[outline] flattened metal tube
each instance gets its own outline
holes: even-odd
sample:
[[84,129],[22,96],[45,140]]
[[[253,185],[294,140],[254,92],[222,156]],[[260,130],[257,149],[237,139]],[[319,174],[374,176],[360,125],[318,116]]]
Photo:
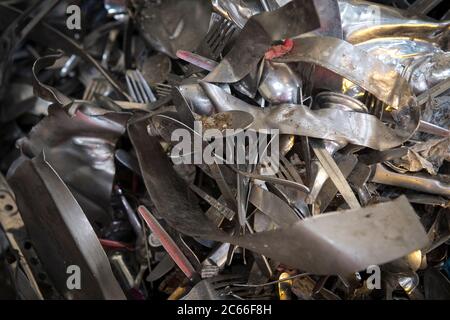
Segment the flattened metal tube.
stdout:
[[431,178],[420,177],[412,175],[403,174],[397,173],[390,171],[380,164],[378,164],[375,169],[372,181],[377,183],[405,188],[423,192],[436,194],[448,197],[450,197],[450,185]]

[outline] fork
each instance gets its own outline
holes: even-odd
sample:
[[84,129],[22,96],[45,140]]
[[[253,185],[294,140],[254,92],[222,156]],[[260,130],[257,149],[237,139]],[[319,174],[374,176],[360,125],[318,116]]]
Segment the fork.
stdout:
[[212,18],[213,22],[211,27],[203,40],[197,48],[196,53],[207,58],[215,60],[219,58],[221,54],[227,43],[236,31],[237,29],[234,23],[224,18],[217,14],[213,13]]
[[[282,194],[277,194],[282,196],[295,210],[298,215],[303,218],[311,215],[308,207],[305,202],[307,194],[298,190],[285,187],[281,186],[276,190],[273,191],[281,191]],[[296,182],[300,184],[304,184],[302,179],[294,166],[284,155],[280,154],[279,157],[280,161],[279,165],[278,170],[275,174],[278,178]]]
[[156,93],[159,98],[163,98],[171,95],[172,91],[172,86],[169,84],[161,83],[157,83],[155,89],[156,89]]
[[[215,13],[211,15],[212,24],[210,28],[205,37],[195,51],[195,53],[203,57],[216,61],[221,55],[226,45],[238,29],[232,22]],[[186,74],[191,75],[204,70],[193,65],[189,65]]]
[[132,70],[130,69],[126,71],[126,81],[129,93],[132,97],[133,101],[139,103],[148,103],[155,102],[156,98],[150,87],[140,71],[138,70]]

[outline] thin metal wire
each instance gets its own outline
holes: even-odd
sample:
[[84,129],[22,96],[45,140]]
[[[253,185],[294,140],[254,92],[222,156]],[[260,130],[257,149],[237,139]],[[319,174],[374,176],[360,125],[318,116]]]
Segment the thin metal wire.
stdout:
[[230,284],[230,286],[241,287],[260,287],[277,284],[281,282],[287,281],[290,280],[301,277],[308,276],[311,274],[309,273],[303,273],[301,274],[295,275],[290,277],[279,280],[274,281],[266,283],[260,284]]

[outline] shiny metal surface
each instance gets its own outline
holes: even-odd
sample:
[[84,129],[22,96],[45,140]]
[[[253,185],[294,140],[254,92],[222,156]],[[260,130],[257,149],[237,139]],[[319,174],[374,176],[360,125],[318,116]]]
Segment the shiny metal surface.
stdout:
[[[316,213],[323,213],[329,206],[339,190],[333,180],[328,178],[328,175],[321,165],[321,169],[319,169],[312,188],[308,198],[316,207]],[[346,178],[348,182],[358,194],[359,203],[364,207],[367,203],[361,197],[357,187],[350,181],[350,176],[355,170],[358,160],[355,155],[348,155],[337,157],[335,161],[342,175]],[[316,190],[316,194],[312,193]]]
[[126,12],[126,1],[124,0],[104,0],[104,6],[108,13],[108,14],[113,15],[118,15],[125,14]]
[[191,80],[189,79],[183,83],[178,87],[180,92],[192,108],[194,112],[200,115],[209,115],[213,114],[214,110],[214,106],[204,92],[197,80],[193,79]]
[[170,256],[170,255],[166,254],[164,257],[153,270],[152,269],[146,279],[146,281],[151,282],[155,281],[159,279],[165,275],[171,270],[175,267],[175,263]]
[[362,102],[344,94],[326,91],[318,94],[315,98],[315,104],[320,108],[339,108],[346,111],[368,112],[367,108]]
[[233,0],[229,1],[225,0],[212,0],[212,4],[215,11],[220,14],[224,17],[234,22],[239,28],[243,29],[248,20],[253,16],[262,12],[265,11],[260,0]]
[[[320,28],[309,33],[304,34],[300,37],[317,36],[327,36],[334,37],[339,39],[343,39],[343,34],[340,11],[339,9],[338,0],[329,0],[325,1],[319,0],[314,0],[314,4],[316,8],[320,21]],[[312,78],[315,84],[321,88],[340,92],[342,87],[342,77],[331,71],[317,65],[313,71]]]
[[387,66],[377,59],[372,57],[363,51],[348,43],[342,40],[329,37],[310,37],[295,40],[294,47],[291,52],[276,60],[282,62],[307,62],[319,65],[328,69],[342,76],[363,88],[394,109],[393,116],[396,121],[397,126],[396,131],[398,136],[403,136],[404,142],[413,134],[419,125],[420,117],[420,111],[407,81],[391,67]]
[[33,89],[37,96],[49,102],[56,103],[61,105],[65,105],[70,104],[72,100],[63,94],[58,90],[41,82],[38,77],[38,73],[44,69],[50,67],[54,65],[58,59],[62,57],[62,52],[57,54],[51,55],[37,59],[33,65]]
[[[22,299],[186,299],[203,297],[213,299],[395,299],[410,300],[445,297],[448,287],[434,271],[450,272],[448,258],[450,190],[449,170],[450,78],[450,14],[441,0],[395,0],[126,0],[82,1],[82,30],[57,31],[68,27],[65,0],[50,12],[34,9],[59,0],[32,1],[12,0],[13,5],[0,3],[0,27],[4,27],[0,49],[0,65],[8,67],[0,79],[0,172],[6,172],[12,188],[0,180],[0,294],[14,292]],[[81,267],[81,290],[70,290],[67,267],[74,265]],[[382,291],[367,287],[372,265],[380,266]],[[63,50],[48,55],[47,48]]]
[[[46,160],[43,152],[32,160],[25,160],[8,180],[16,195],[20,211],[28,230],[32,243],[59,292],[69,299],[125,299],[123,292],[113,274],[107,257],[92,227],[81,208],[67,187],[55,171]],[[78,265],[82,271],[81,290],[70,290],[67,285],[67,266]],[[40,197],[33,197],[37,192]]]
[[294,41],[294,47],[292,51],[286,55],[275,60],[281,62],[297,62],[302,61],[319,65],[339,74],[368,91],[387,104],[396,109],[405,108],[413,103],[413,95],[407,82],[394,68],[387,66],[358,48],[345,41],[339,39],[328,37],[310,37],[302,39],[298,39]]
[[202,82],[201,85],[215,106],[217,111],[221,112],[237,110],[249,113],[254,117],[254,121],[251,127],[256,130],[263,128],[270,128],[279,129],[281,134],[300,135],[330,140],[345,141],[379,150],[391,148],[402,144],[407,139],[386,126],[374,116],[368,114],[331,109],[310,110],[309,108],[299,105],[283,105],[266,108],[260,108],[252,106],[237,98],[228,94],[218,87],[214,85]]
[[414,94],[419,95],[436,85],[446,80],[450,77],[450,55],[442,50],[436,45],[423,40],[414,39],[414,40],[404,37],[387,37],[369,40],[355,45],[360,49],[365,51],[392,67],[406,79],[410,84]]
[[[401,197],[393,202],[383,203],[361,209],[345,211],[341,213],[329,213],[325,215],[300,221],[289,228],[259,233],[248,237],[249,243],[244,246],[274,259],[278,259],[291,265],[296,265],[303,270],[308,271],[314,269],[314,274],[330,274],[327,269],[331,267],[339,274],[345,274],[349,269],[361,270],[362,265],[378,260],[377,264],[383,260],[386,262],[396,255],[405,255],[414,250],[412,247],[420,248],[426,244],[428,240],[411,207],[405,198]],[[390,228],[404,227],[408,226],[417,230],[416,238],[411,242],[411,237],[403,238],[399,229],[394,230]],[[294,256],[296,255],[284,256],[283,242],[287,241],[295,247],[294,252],[304,252],[305,255]],[[315,265],[314,258],[318,251],[322,251],[321,257],[324,263],[319,266]],[[397,234],[402,241],[389,244],[392,234]],[[267,248],[261,251],[258,245],[258,241],[263,239]],[[341,253],[337,255],[329,253],[330,243],[334,247],[333,251],[337,249]],[[372,235],[380,240],[371,244],[367,242]],[[350,231],[358,225],[358,230],[364,230],[364,234]],[[298,259],[306,258],[312,257],[310,261],[303,260],[301,268]],[[320,234],[330,236],[316,238]],[[324,230],[333,230],[330,234]],[[279,241],[278,237],[282,237],[284,241]],[[393,213],[402,212],[399,216]],[[404,221],[393,221],[400,218]],[[408,243],[409,248],[404,247]],[[360,249],[356,248],[361,245]]]
[[145,78],[143,77],[142,73],[138,70],[127,70],[125,76],[126,76],[126,80],[128,91],[132,98],[132,102],[142,103],[146,103],[144,104],[155,102],[156,98]]
[[436,22],[431,19],[418,19],[408,18],[403,10],[381,5],[374,6],[371,2],[356,0],[339,0],[339,4],[344,34],[344,39],[354,44],[360,43],[371,39],[384,37],[397,36],[411,37],[436,43],[446,47],[450,29],[450,21]]
[[[346,179],[354,168],[357,162],[357,158],[351,155],[339,156],[335,161],[333,157],[337,151],[343,148],[347,145],[347,141],[324,141],[322,146],[318,141],[309,142],[320,163],[312,163],[317,166],[317,172],[308,199],[311,204],[317,204],[320,211],[324,211],[338,190],[344,198],[350,207],[357,207],[360,205],[349,185]],[[368,112],[367,107],[359,101],[353,98],[343,94],[334,92],[325,91],[318,94],[315,98],[315,103],[318,108],[332,108],[340,110],[360,112]]]
[[177,50],[181,50],[194,51],[207,31],[209,19],[212,10],[211,5],[208,1],[184,0],[167,0],[158,2],[150,1],[141,1],[134,7],[136,23],[139,30],[143,38],[153,47],[159,51],[166,54],[175,59]]
[[197,67],[204,70],[211,71],[219,64],[213,60],[206,58],[194,53],[188,51],[182,50],[178,50],[176,54],[177,54],[177,57],[187,62],[192,63],[193,67]]
[[341,39],[343,38],[343,34],[341,18],[340,9],[339,10],[338,0],[327,0],[329,1],[314,0],[314,4],[316,8],[320,21],[320,28],[316,30],[311,32],[311,34],[308,33],[302,36],[308,36],[312,34],[314,35],[335,37]]
[[[115,171],[114,158],[115,145],[118,139],[125,131],[125,124],[129,117],[127,113],[114,113],[84,105],[77,105],[67,110],[52,105],[49,109],[49,115],[33,129],[29,136],[20,141],[20,148],[25,155],[32,157],[39,155],[44,150],[46,154],[46,160],[55,170],[72,192],[95,228],[101,225],[107,225],[111,219],[108,209],[110,205],[110,200]],[[95,175],[96,179],[91,178]]]
[[439,181],[430,177],[424,177],[412,175],[404,174],[400,174],[389,170],[379,163],[376,167],[372,180],[377,183],[401,187],[415,190],[427,193],[431,193],[445,196],[450,198],[450,184]]
[[299,35],[316,29],[321,25],[312,0],[295,0],[272,12],[265,12],[251,17],[239,35],[233,47],[220,63],[204,80],[209,82],[224,83],[232,83],[241,80],[253,70],[269,48],[273,41],[284,39]]
[[259,186],[253,185],[251,189],[250,194],[249,201],[257,208],[262,212],[267,215],[277,224],[282,227],[286,227],[299,220],[291,207],[275,195],[266,190]]
[[264,65],[264,69],[258,90],[264,99],[273,105],[285,103],[297,103],[299,98],[298,96],[299,88],[303,85],[299,78],[287,64],[271,62],[272,61],[265,61]]
[[220,269],[224,268],[227,260],[227,256],[230,248],[230,244],[228,243],[222,243],[221,245],[211,252],[208,256],[203,262],[202,264],[205,265],[213,265],[219,268]]
[[[140,133],[139,126],[146,126],[144,121],[132,123],[129,127],[129,133],[137,152],[145,183],[158,211],[171,226],[185,234],[202,238],[235,244],[249,249],[263,255],[316,274],[345,274],[363,269],[369,265],[382,263],[395,259],[424,246],[428,240],[418,219],[405,197],[395,201],[348,212],[344,215],[338,213],[300,221],[290,227],[243,236],[231,236],[212,225],[195,204],[187,200],[186,187],[174,174],[159,144],[150,137],[143,137]],[[291,243],[293,247],[287,250],[284,241]],[[334,250],[329,247],[330,243],[334,243]],[[152,150],[151,154],[143,150]],[[163,183],[166,188],[159,188]],[[368,210],[375,210],[372,215]],[[334,232],[328,232],[330,227]],[[355,231],[364,229],[364,232]]]
[[346,178],[343,174],[330,153],[326,150],[324,145],[314,141],[310,143],[315,154],[319,160],[321,165],[324,169],[339,191],[351,209],[357,209],[362,208],[358,200],[349,185]]
[[450,90],[450,78],[437,84],[431,88],[426,92],[423,93],[417,97],[419,106],[420,105],[422,105],[429,101],[430,98],[433,99],[449,90]]
[[194,191],[197,195],[207,202],[212,207],[214,207],[217,212],[221,215],[227,219],[231,221],[234,217],[236,213],[221,202],[221,201],[217,200],[198,187],[191,183],[190,188],[190,189]]

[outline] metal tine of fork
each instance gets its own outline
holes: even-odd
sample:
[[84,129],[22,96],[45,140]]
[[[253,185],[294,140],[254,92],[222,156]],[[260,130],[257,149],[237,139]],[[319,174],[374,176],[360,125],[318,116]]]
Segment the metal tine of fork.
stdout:
[[139,70],[126,70],[126,80],[129,91],[131,95],[135,102],[142,103],[146,103],[155,102],[156,98],[153,93],[147,82]]
[[[221,52],[225,46],[228,42],[230,38],[234,35],[237,30],[237,28],[235,24],[233,22],[229,21],[228,22],[229,28],[228,28],[226,33],[222,41],[222,47]],[[221,53],[220,51],[219,54]]]
[[168,88],[164,88],[160,90],[161,95],[166,96],[170,95],[172,91],[170,88],[171,87],[166,87]]
[[141,99],[140,94],[135,87],[135,81],[133,81],[133,74],[132,70],[127,70],[126,73],[126,81],[128,89],[128,90],[134,101],[135,102],[141,102]]
[[218,32],[216,31],[220,30],[222,24],[225,20],[224,18],[220,17],[217,21],[213,23],[210,29],[207,33],[205,37],[205,43],[209,44],[213,42],[218,36]]
[[133,90],[137,100],[136,101],[136,102],[143,103],[145,102],[145,100],[143,96],[142,92],[139,87],[138,83],[139,82],[135,80],[137,79],[132,79],[131,81]]
[[141,84],[141,89],[142,87],[144,94],[145,92],[146,101],[144,102],[154,102],[157,100],[150,87],[140,71],[138,70],[136,70],[136,74],[139,80],[139,84]]
[[[194,52],[202,57],[216,61],[220,57],[223,50],[225,46],[233,35],[237,28],[234,23],[229,21],[221,16],[215,13],[214,12],[211,18],[212,23],[207,33],[204,38]],[[203,71],[202,69],[193,65],[189,65],[185,73],[191,75]]]
[[168,84],[160,83],[159,82],[156,86],[156,92],[158,96],[163,97],[169,96],[172,92],[172,86]]
[[231,23],[233,22],[225,21],[225,23],[221,25],[221,29],[217,33],[217,37],[216,37],[214,42],[210,43],[210,47],[212,52],[212,55],[214,58],[219,57],[226,43],[233,34],[234,30],[234,25]]
[[219,15],[218,19],[213,24],[211,28],[208,32],[203,41],[195,52],[207,58],[215,60],[220,57],[220,55],[229,39],[230,39],[236,30],[236,27],[233,22],[229,21]]
[[136,73],[133,71],[132,71],[130,76],[133,89],[134,89],[135,94],[137,97],[137,102],[144,103],[145,101],[144,93],[141,86],[139,84],[139,79],[137,79]]
[[171,92],[172,90],[172,86],[170,84],[158,83],[157,85],[157,89],[163,92],[163,91],[167,92]]
[[210,36],[206,42],[209,46],[211,48],[212,48],[220,43],[220,39],[226,31],[226,28],[229,27],[228,22],[226,19],[222,19],[219,23],[216,23],[217,28],[214,28],[214,33],[211,37]]
[[380,100],[378,99],[374,96],[374,101],[375,101],[374,105],[373,114],[377,117],[381,119],[381,118],[383,114],[384,109],[386,105]]
[[136,90],[136,93],[140,99],[138,102],[142,103],[146,103],[149,102],[146,96],[144,88],[140,79],[138,75],[138,71],[133,71],[132,74],[132,78],[135,90]]
[[384,108],[386,107],[386,104],[384,103],[375,96],[369,92],[365,92],[363,100],[370,114],[371,114],[381,119],[382,116],[384,112]]
[[220,46],[214,51],[214,55],[218,57],[220,56],[224,48],[229,41],[232,37],[236,31],[237,29],[233,23],[229,21],[230,27],[229,29],[223,38],[222,41],[221,46]]

